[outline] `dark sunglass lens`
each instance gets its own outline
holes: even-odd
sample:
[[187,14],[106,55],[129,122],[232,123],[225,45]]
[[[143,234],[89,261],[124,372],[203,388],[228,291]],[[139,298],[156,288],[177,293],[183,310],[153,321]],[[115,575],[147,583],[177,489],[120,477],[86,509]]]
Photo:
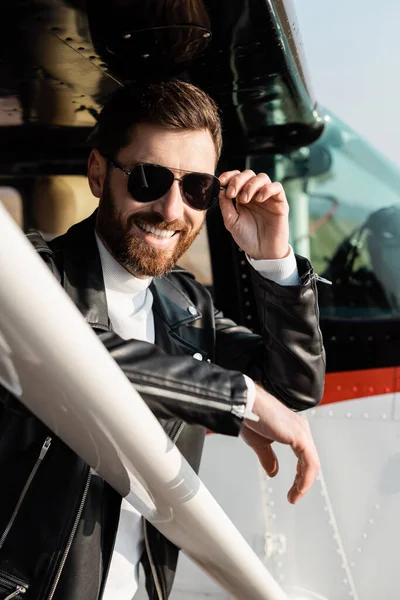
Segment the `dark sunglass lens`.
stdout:
[[139,202],[152,202],[162,197],[169,190],[173,183],[174,179],[173,173],[168,169],[161,166],[146,164],[141,164],[134,167],[128,179],[128,190],[133,199]]
[[220,188],[219,180],[215,177],[208,174],[193,173],[184,176],[182,186],[184,195],[188,203],[194,208],[198,210],[207,210],[217,200]]

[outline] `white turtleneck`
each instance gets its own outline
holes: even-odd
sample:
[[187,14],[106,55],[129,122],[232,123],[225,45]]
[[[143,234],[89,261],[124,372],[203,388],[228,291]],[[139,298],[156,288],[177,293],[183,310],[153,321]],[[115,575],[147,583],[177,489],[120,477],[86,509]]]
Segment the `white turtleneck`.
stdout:
[[[153,297],[149,287],[153,278],[139,279],[133,276],[116,261],[106,248],[96,233],[96,239],[101,261],[109,317],[114,332],[124,339],[134,339],[154,343],[155,336],[153,312],[152,311]],[[132,600],[138,589],[139,562],[143,549],[143,525],[140,513],[123,497],[115,545],[104,593],[103,600]],[[277,260],[249,260],[253,267],[263,276],[283,285],[297,285],[299,281],[295,257],[291,248],[288,258]],[[247,416],[251,416],[251,411],[254,401],[255,390],[253,381],[245,376],[249,391],[247,409]]]

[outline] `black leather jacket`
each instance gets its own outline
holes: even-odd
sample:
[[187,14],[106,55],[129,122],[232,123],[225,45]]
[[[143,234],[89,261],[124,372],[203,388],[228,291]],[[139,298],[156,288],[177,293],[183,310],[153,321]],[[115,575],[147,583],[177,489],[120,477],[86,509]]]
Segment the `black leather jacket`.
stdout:
[[[154,298],[155,344],[137,341],[122,341],[110,328],[100,260],[94,236],[94,219],[93,215],[48,244],[37,232],[29,234],[30,240],[93,328],[194,469],[198,471],[206,429],[230,435],[238,435],[246,400],[246,386],[241,372],[260,382],[284,403],[295,410],[302,410],[318,404],[322,396],[324,376],[324,350],[319,326],[315,279],[310,264],[303,258],[297,258],[302,285],[285,288],[252,273],[263,333],[260,337],[237,325],[214,309],[210,294],[185,271],[177,267],[171,274],[154,280],[151,287]],[[119,516],[120,496],[98,477],[92,477],[89,467],[9,394],[2,390],[0,394],[0,463],[2,486],[0,497],[0,600],[22,585],[25,600],[97,600],[101,598],[111,558]],[[179,550],[148,523],[145,528],[145,550],[142,558],[150,600],[165,600],[171,591]],[[193,358],[194,354],[202,356],[202,362]]]

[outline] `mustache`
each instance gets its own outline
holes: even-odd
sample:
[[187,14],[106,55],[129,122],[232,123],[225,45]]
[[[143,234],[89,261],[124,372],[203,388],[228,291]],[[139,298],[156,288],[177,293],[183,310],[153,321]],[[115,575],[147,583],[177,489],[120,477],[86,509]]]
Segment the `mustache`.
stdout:
[[163,217],[158,213],[136,213],[130,216],[128,220],[128,225],[130,226],[135,223],[135,224],[139,221],[151,226],[156,226],[158,229],[166,231],[188,231],[190,228],[187,222],[183,219],[177,219],[173,221],[168,222],[164,221]]

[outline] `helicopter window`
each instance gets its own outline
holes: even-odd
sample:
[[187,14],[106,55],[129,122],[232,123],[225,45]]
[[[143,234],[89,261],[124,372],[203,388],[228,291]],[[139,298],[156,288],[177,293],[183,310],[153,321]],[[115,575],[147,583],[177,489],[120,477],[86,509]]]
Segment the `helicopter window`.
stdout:
[[400,262],[400,169],[375,150],[366,142],[332,115],[328,115],[324,133],[320,140],[310,147],[290,156],[292,172],[285,185],[291,209],[292,244],[297,252],[310,257],[316,272],[332,282],[332,286],[321,284],[319,288],[321,315],[345,317],[378,317],[400,313],[400,277],[398,269]]
[[23,229],[24,214],[23,216],[23,203],[22,198],[20,194],[15,188],[7,186],[0,186],[0,201],[16,223]]
[[36,178],[32,186],[32,205],[30,211],[29,227],[38,228],[47,240],[66,232],[74,224],[86,218],[94,211],[98,204],[98,199],[93,197],[89,188],[86,177],[82,176],[49,176]]
[[193,273],[198,281],[207,287],[212,287],[212,274],[210,253],[206,226],[205,225],[191,246],[181,258],[178,264],[192,273]]
[[0,185],[0,200],[20,227],[25,231],[34,228],[40,230],[47,240],[63,233],[74,224],[90,215],[98,205],[98,200],[91,195],[86,176],[47,176],[45,177],[25,178],[18,181],[18,190],[11,186]]

